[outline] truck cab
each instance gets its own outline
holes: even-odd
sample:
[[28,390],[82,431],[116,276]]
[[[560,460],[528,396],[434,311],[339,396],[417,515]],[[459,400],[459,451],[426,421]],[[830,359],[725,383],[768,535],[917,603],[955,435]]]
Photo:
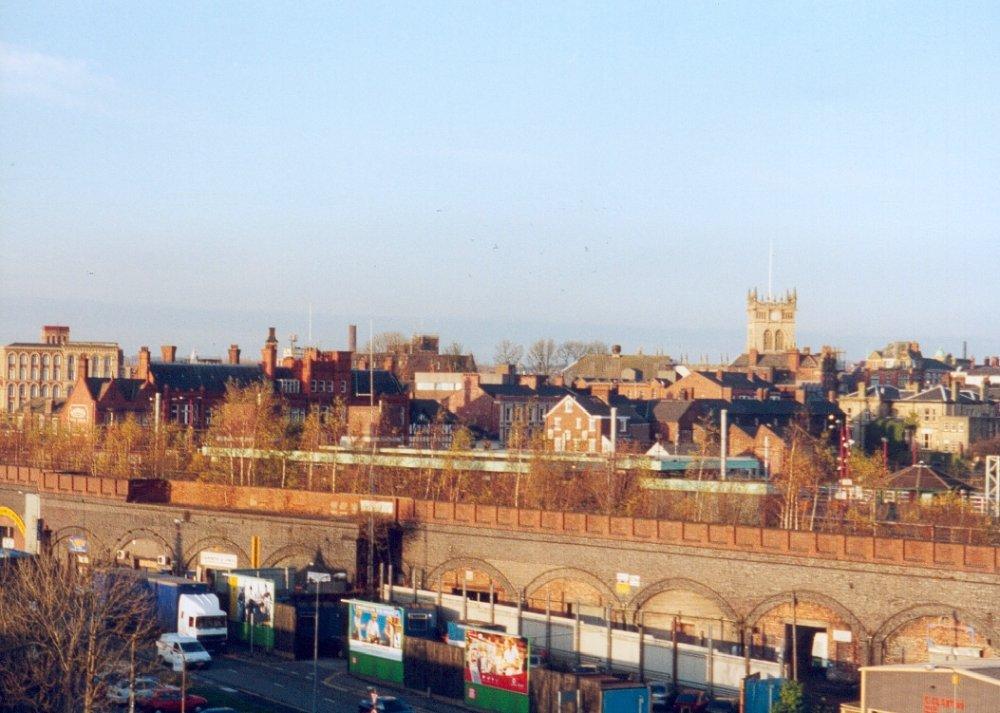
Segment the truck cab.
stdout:
[[226,614],[221,610],[217,596],[213,594],[198,593],[200,594],[181,594],[178,603],[177,634],[196,638],[206,650],[217,652],[225,648],[227,637],[227,623]]

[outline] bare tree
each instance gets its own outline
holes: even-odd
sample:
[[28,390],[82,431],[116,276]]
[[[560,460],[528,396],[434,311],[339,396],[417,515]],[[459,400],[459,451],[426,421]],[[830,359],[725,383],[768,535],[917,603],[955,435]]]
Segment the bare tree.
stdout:
[[496,344],[494,354],[494,363],[497,365],[511,364],[516,366],[520,364],[524,354],[524,348],[519,344],[507,339],[505,339]]
[[409,343],[406,337],[401,332],[395,331],[388,331],[379,333],[374,335],[373,339],[366,343],[364,347],[364,353],[373,352],[377,354],[383,353],[398,353],[404,351],[407,344]]
[[129,576],[111,577],[106,572],[76,571],[49,554],[23,563],[6,576],[0,591],[0,684],[5,705],[23,704],[29,710],[71,713],[110,710],[105,688],[107,676],[127,667],[138,645],[148,645],[155,633],[153,602],[136,578]]
[[542,374],[551,374],[558,370],[561,365],[559,359],[558,351],[555,342],[551,339],[539,339],[532,344],[528,350],[525,360],[526,368],[533,373]]
[[460,342],[456,341],[452,341],[442,352],[442,354],[452,356],[460,356],[464,354],[464,346]]
[[576,340],[568,340],[560,345],[557,352],[559,361],[565,364],[572,364],[584,356],[591,354],[606,354],[610,351],[605,343],[598,341],[585,342]]

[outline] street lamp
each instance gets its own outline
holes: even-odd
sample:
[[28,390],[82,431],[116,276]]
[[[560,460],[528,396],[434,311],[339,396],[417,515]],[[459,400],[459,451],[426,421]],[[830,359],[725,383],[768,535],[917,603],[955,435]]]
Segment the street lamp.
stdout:
[[315,585],[314,633],[313,650],[313,678],[312,701],[312,713],[316,713],[317,709],[318,683],[318,627],[320,614],[319,603],[320,583],[332,581],[330,573],[307,571],[307,583],[312,581]]

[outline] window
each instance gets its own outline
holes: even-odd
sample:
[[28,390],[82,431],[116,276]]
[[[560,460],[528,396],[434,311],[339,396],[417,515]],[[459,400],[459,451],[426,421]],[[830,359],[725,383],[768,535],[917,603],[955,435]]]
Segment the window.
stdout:
[[39,388],[38,384],[32,384],[31,387],[31,398],[37,398],[39,395]]
[[38,366],[39,364],[39,354],[35,353],[31,355],[31,362],[32,366]]
[[60,386],[57,385],[53,387],[52,391],[52,395],[54,399],[57,399],[61,397],[61,390]]
[[48,385],[43,385],[42,387],[41,394],[43,398],[48,398],[50,394],[49,387]]
[[565,413],[572,413],[573,409],[573,404],[572,400],[568,399],[567,399],[564,405],[564,409]]
[[8,355],[7,362],[8,366],[11,367],[16,365],[16,358],[15,354],[12,353]]
[[67,361],[67,379],[75,382],[76,374],[75,372],[76,368],[76,359],[74,355],[69,355]]
[[575,420],[575,428],[577,429],[581,429],[582,427],[582,418],[578,416]]
[[103,371],[104,375],[109,377],[113,375],[111,365],[111,360],[109,356],[105,356],[103,360]]

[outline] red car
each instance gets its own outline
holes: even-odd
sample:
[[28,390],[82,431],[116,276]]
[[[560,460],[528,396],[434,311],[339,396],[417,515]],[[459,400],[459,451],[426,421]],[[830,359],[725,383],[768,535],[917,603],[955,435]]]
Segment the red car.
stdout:
[[696,690],[684,690],[675,700],[672,709],[673,713],[703,713],[707,707],[710,701],[707,695],[704,691]]
[[[150,697],[141,703],[141,710],[148,713],[177,713],[181,711],[182,696],[181,691],[175,688],[162,688],[156,690]],[[185,712],[198,713],[207,706],[207,699],[196,695],[188,694],[184,701]]]

